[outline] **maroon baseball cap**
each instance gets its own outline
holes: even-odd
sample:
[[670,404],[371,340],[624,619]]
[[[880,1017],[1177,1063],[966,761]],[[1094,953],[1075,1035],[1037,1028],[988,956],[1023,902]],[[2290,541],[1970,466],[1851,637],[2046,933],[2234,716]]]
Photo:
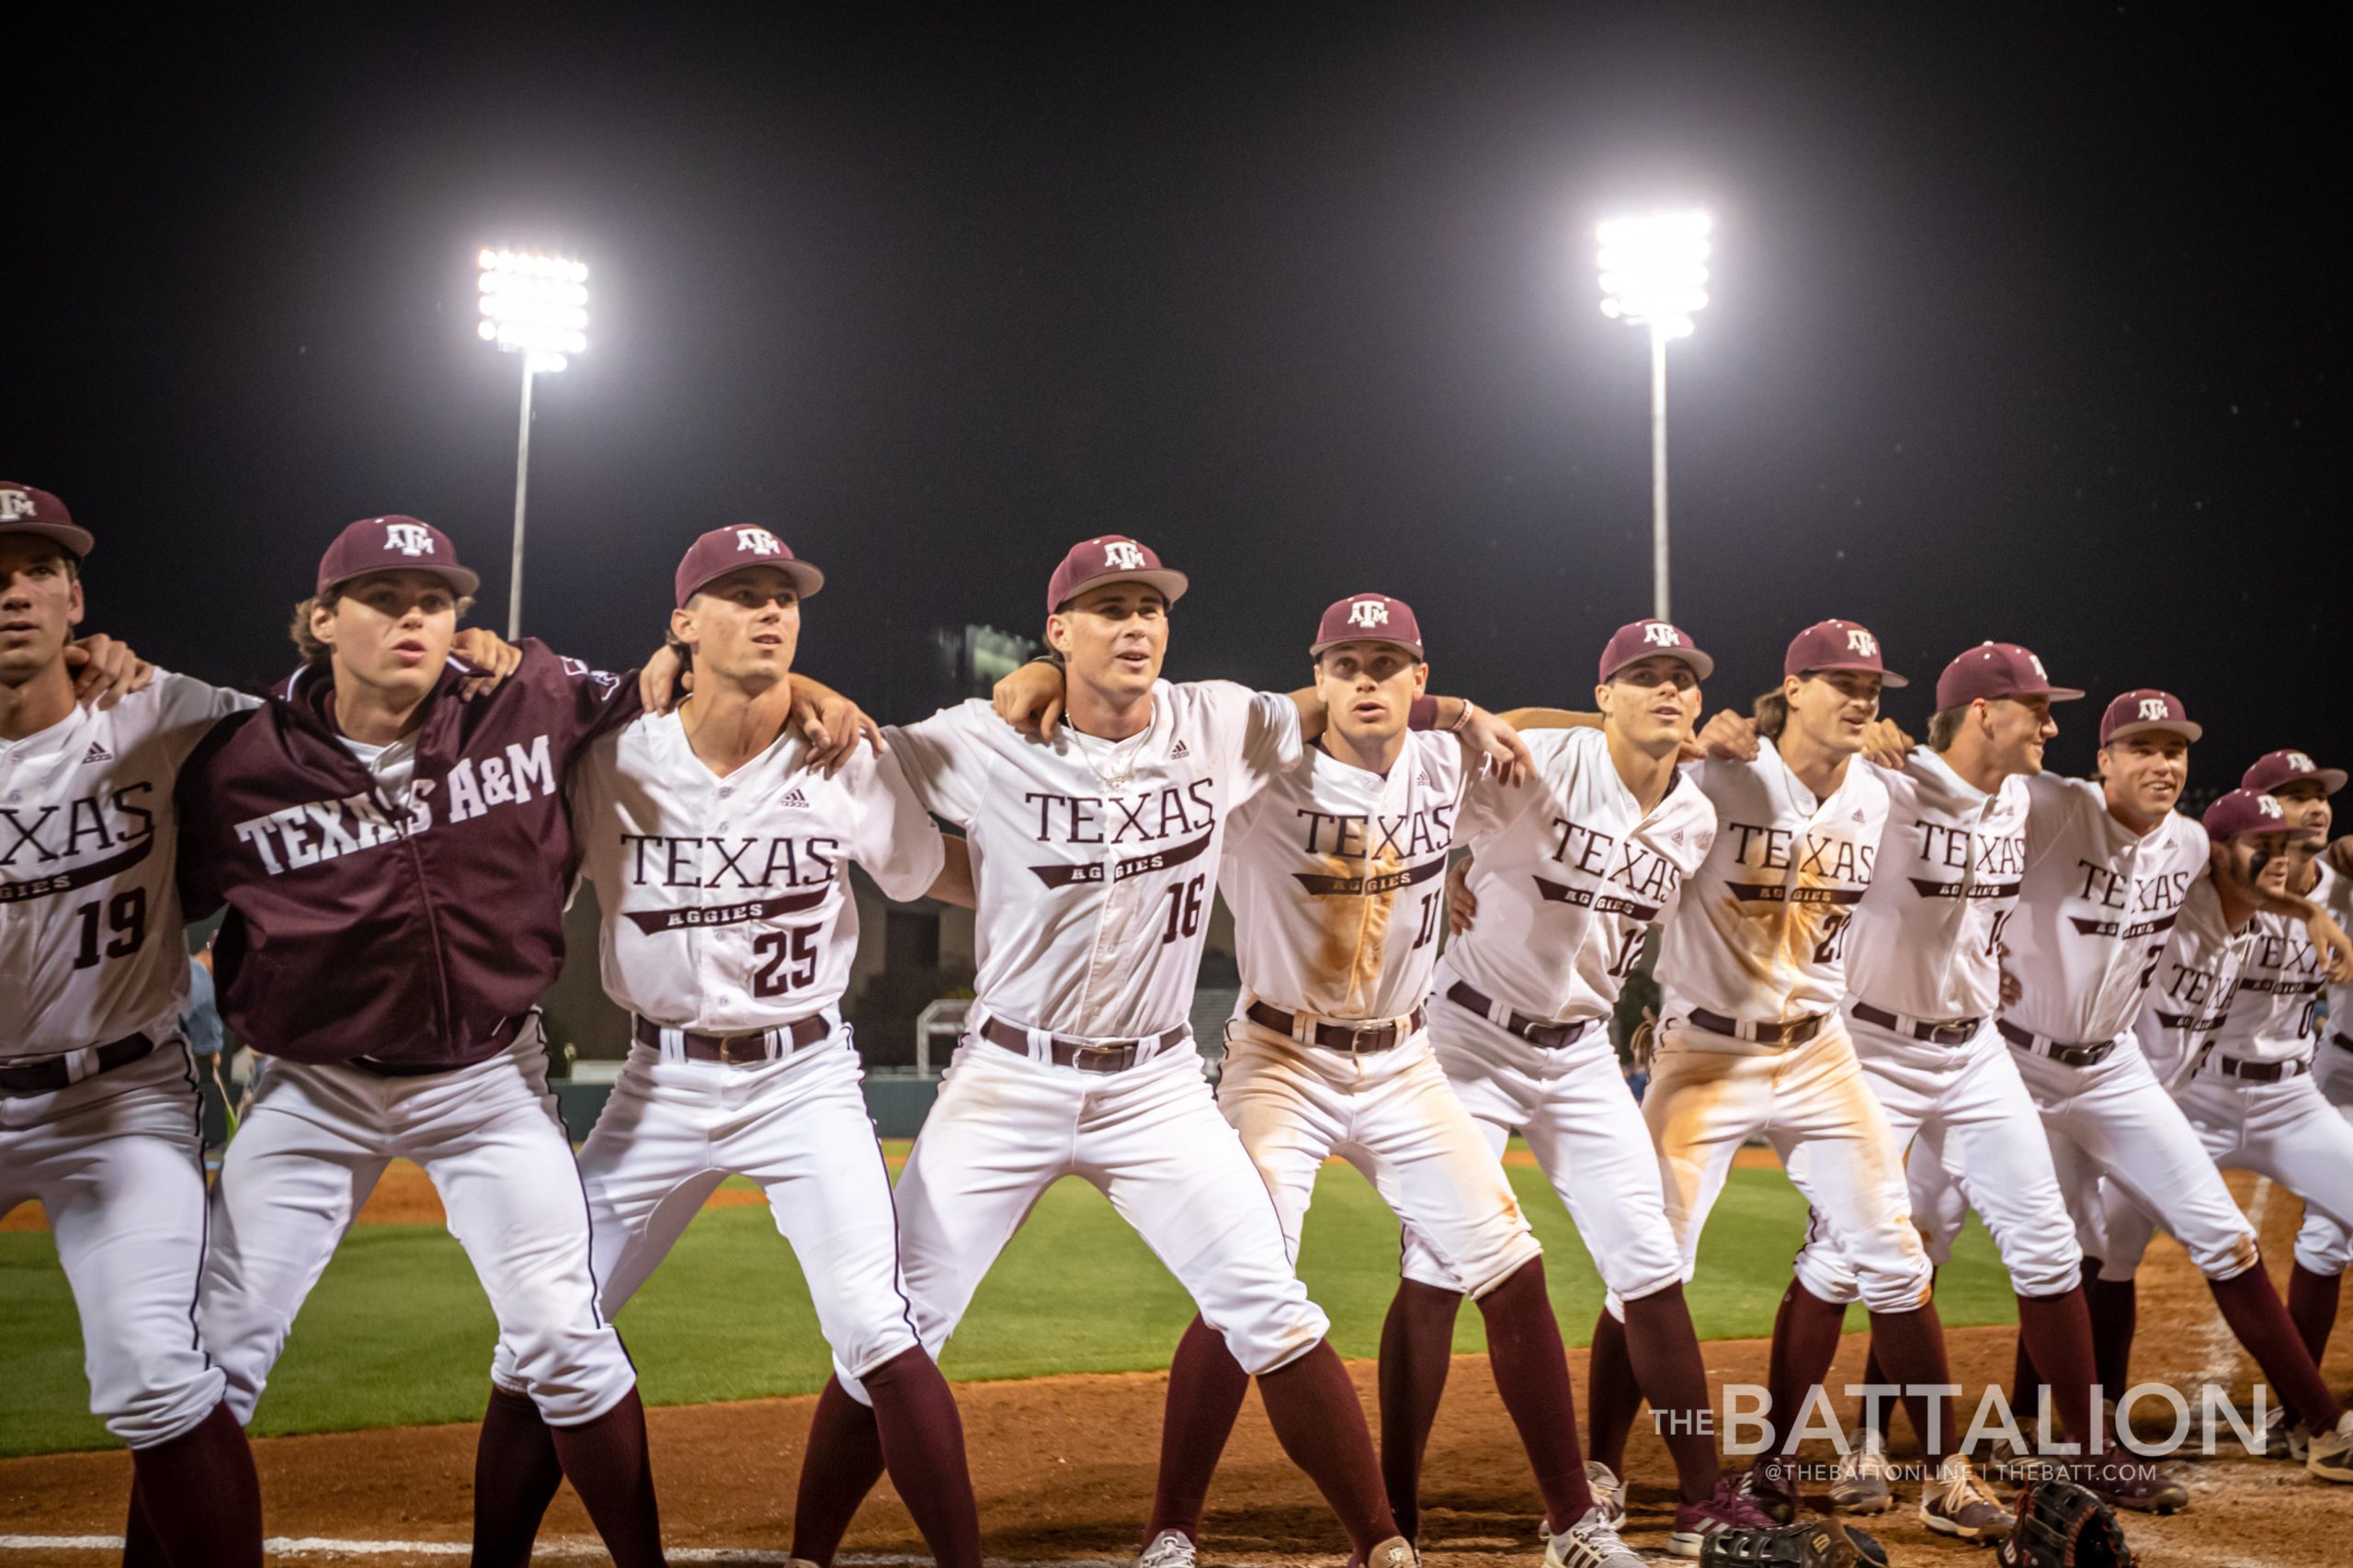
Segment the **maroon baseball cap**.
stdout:
[[2345,770],[2319,767],[2307,754],[2290,748],[2268,753],[2248,769],[2242,778],[2242,790],[2266,793],[2281,787],[2306,780],[2318,781],[2326,794],[2333,794],[2345,788],[2349,777]]
[[0,534],[21,533],[45,538],[56,542],[78,558],[88,554],[95,541],[90,533],[74,523],[64,505],[51,493],[13,482],[0,481]]
[[1107,583],[1127,581],[1142,582],[1158,589],[1171,605],[1185,593],[1188,581],[1184,574],[1163,568],[1155,552],[1127,536],[1107,535],[1085,540],[1073,547],[1058,566],[1050,580],[1048,611],[1051,616],[1086,588]]
[[2100,724],[2098,743],[2103,748],[2115,739],[2144,731],[2158,730],[2179,734],[2187,741],[2195,742],[2202,735],[2202,727],[2188,719],[2183,703],[2170,693],[2153,688],[2140,688],[2121,694],[2108,706]]
[[797,559],[789,547],[768,529],[755,526],[733,526],[714,529],[700,535],[681,560],[675,577],[676,605],[683,608],[695,594],[721,577],[744,567],[765,566],[779,569],[790,578],[800,599],[814,596],[824,586],[824,574],[813,564]]
[[2079,699],[2086,694],[2082,690],[2051,686],[2040,660],[2029,650],[2015,643],[1986,642],[1954,659],[1938,676],[1935,704],[1938,712],[1974,702],[2040,695],[2054,702]]
[[1625,667],[1653,655],[1671,656],[1686,663],[1699,679],[1705,680],[1712,672],[1713,661],[1681,631],[1666,621],[1652,619],[1623,625],[1613,634],[1600,656],[1597,680],[1605,685]]
[[1323,613],[1315,642],[1308,650],[1312,658],[1341,643],[1363,641],[1390,643],[1408,651],[1417,662],[1426,656],[1414,611],[1404,601],[1375,593],[1355,595],[1334,603]]
[[460,565],[454,545],[440,530],[412,517],[390,515],[353,522],[341,531],[320,560],[315,591],[322,596],[334,586],[374,573],[402,570],[425,572],[440,577],[460,597],[472,595],[480,585],[478,574]]
[[2218,797],[2204,812],[2201,820],[2211,841],[2223,842],[2254,834],[2298,832],[2297,828],[2287,820],[2279,802],[2274,797],[2257,790],[2240,789]]
[[1883,686],[1892,688],[1908,686],[1908,679],[1883,668],[1878,638],[1859,624],[1833,619],[1807,628],[1791,642],[1785,655],[1785,675],[1791,676],[1824,671],[1858,671],[1881,675]]

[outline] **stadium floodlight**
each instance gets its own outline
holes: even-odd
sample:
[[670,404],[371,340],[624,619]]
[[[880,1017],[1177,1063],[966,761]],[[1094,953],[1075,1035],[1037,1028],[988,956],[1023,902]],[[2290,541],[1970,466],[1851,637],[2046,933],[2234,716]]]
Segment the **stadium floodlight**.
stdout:
[[507,639],[519,640],[524,553],[524,532],[533,379],[536,374],[563,371],[569,356],[585,351],[587,267],[580,261],[558,256],[484,248],[479,255],[480,339],[521,357],[522,386]]
[[1652,392],[1654,616],[1661,620],[1670,618],[1665,402],[1667,341],[1692,334],[1694,313],[1707,305],[1711,220],[1704,211],[1675,211],[1614,220],[1600,224],[1598,258],[1604,315],[1648,329],[1651,351]]

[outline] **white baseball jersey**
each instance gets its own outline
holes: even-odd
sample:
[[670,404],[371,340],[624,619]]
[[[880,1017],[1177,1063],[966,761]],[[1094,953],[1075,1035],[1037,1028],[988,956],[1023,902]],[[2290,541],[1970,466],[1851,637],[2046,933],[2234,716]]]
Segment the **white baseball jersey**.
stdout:
[[772,1029],[836,1005],[847,983],[858,939],[858,917],[846,864],[855,859],[892,899],[921,898],[941,871],[945,854],[940,834],[914,795],[893,758],[862,746],[833,778],[806,765],[806,742],[788,733],[745,766],[722,778],[695,756],[678,714],[645,715],[596,743],[574,767],[569,788],[584,846],[583,871],[597,887],[603,914],[601,979],[615,1002],[660,1025],[719,1033]]
[[[2328,986],[2325,992],[2326,1017],[2324,1039],[2314,1060],[2314,1076],[2336,1104],[2353,1105],[2353,983]],[[2321,881],[2311,896],[2342,926],[2353,931],[2353,879],[2344,878],[2324,864],[2321,868]]]
[[159,672],[152,684],[105,712],[77,704],[63,721],[15,743],[0,741],[0,1060],[49,1055],[107,1043],[174,1017],[187,999],[188,965],[176,881],[176,824],[172,800],[178,767],[217,720],[256,701],[179,675]]
[[1834,793],[1818,801],[1789,767],[1771,741],[1760,739],[1758,758],[1749,763],[1710,759],[1687,766],[1686,774],[1714,805],[1718,829],[1711,850],[1686,885],[1680,916],[1666,926],[1656,971],[1668,1020],[1701,1008],[1746,1023],[1788,1021],[1834,1011],[1847,992],[1845,944],[1857,908],[1870,884],[1890,801],[1879,770],[1859,757],[1850,759]]
[[2199,878],[2186,893],[2162,957],[2146,992],[2133,1034],[2159,1081],[2174,1090],[2197,1064],[2200,1051],[2222,1026],[2230,1010],[2251,927],[2233,931],[2225,926],[2220,898],[2210,878]]
[[1877,769],[1889,795],[1889,815],[1880,846],[1879,872],[1860,901],[1849,941],[1848,978],[1854,997],[1877,1008],[1925,1022],[1990,1017],[1999,1007],[1998,949],[2019,893],[2025,867],[2026,780],[2013,775],[1989,794],[1970,785],[1930,748],[1918,746],[1900,769]]
[[1508,788],[1485,776],[1471,786],[1458,831],[1474,855],[1467,886],[1477,899],[1478,921],[1448,948],[1449,970],[1485,995],[1528,1016],[1559,1022],[1608,1017],[1641,953],[1645,928],[1671,915],[1686,880],[1705,861],[1717,834],[1715,807],[1688,772],[1678,771],[1666,793],[1646,814],[1618,773],[1600,728],[1529,731],[1523,736],[1537,763],[1535,778]]
[[1222,837],[1230,814],[1302,756],[1297,707],[1288,698],[1223,682],[1159,683],[1154,687],[1152,721],[1143,732],[1114,744],[1061,726],[1051,744],[1025,737],[977,699],[886,733],[919,801],[932,812],[965,829],[976,887],[977,996],[987,1010],[1016,1024],[1092,1040],[1132,1039],[1168,1030],[1187,1021],[1206,931]]
[[2200,822],[2172,812],[2146,835],[2135,834],[2110,815],[2097,783],[2041,775],[2029,780],[2028,867],[2018,911],[2006,928],[2009,967],[2023,993],[2002,1015],[2015,1026],[2067,1044],[2093,1044],[2123,1036],[2136,1020],[2145,989],[2164,954],[2188,891],[2207,869],[2209,840]]
[[2322,957],[2302,919],[2259,910],[2250,921],[2236,987],[2216,1037],[2216,1051],[2234,1059],[2265,1062],[2301,1062],[2312,1058],[2318,1037],[2317,1015],[2324,979]]
[[1467,776],[1461,748],[1451,734],[1409,732],[1404,750],[1386,775],[1344,762],[1317,746],[1233,813],[1221,864],[1221,883],[1235,916],[1241,983],[1249,993],[1289,1010],[1339,1019],[1389,1019],[1408,1015],[1427,998],[1444,919],[1445,871]]

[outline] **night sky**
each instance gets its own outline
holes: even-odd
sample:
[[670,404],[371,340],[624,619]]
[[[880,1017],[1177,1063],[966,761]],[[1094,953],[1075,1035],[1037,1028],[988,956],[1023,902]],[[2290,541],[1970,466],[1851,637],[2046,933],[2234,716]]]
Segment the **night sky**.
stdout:
[[[2191,782],[2212,789],[2273,745],[2353,757],[2346,580],[2346,115],[2324,7],[1369,6],[1036,10],[801,5],[608,22],[584,9],[177,18],[9,51],[0,474],[57,490],[95,533],[91,620],[175,667],[244,685],[291,667],[282,627],[329,536],[351,517],[405,510],[447,528],[486,579],[478,621],[504,624],[518,365],[474,339],[473,255],[483,244],[564,249],[591,266],[591,351],[539,385],[526,630],[601,665],[630,665],[658,639],[676,557],[701,528],[764,523],[832,575],[807,612],[801,666],[885,710],[892,649],[966,619],[1034,631],[1050,568],[1075,538],[1126,531],[1194,575],[1176,618],[1170,674],[1297,685],[1320,607],[1365,588],[1409,598],[1432,645],[1435,686],[1495,704],[1588,701],[1599,643],[1650,605],[1645,342],[1598,313],[1591,230],[1613,210],[1697,201],[1717,217],[1714,298],[1671,365],[1677,619],[1719,658],[1710,705],[1746,705],[1799,626],[1832,614],[1867,622],[1917,684],[1889,709],[1917,726],[1942,662],[1981,638],[2021,640],[2098,700],[2137,684],[2172,687],[2210,727]],[[2066,711],[2055,765],[2087,767],[2097,700]]]

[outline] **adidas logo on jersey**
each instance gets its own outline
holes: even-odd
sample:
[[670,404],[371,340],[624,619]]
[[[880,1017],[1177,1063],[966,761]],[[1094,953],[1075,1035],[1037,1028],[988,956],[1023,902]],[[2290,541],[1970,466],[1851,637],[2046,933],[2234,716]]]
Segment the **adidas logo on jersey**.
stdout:
[[1417,771],[1415,782],[1418,787],[1425,788],[1432,788],[1431,783],[1426,772]]
[[102,744],[94,742],[81,760],[83,766],[113,761],[114,757],[113,754],[107,750]]
[[809,802],[799,787],[795,786],[787,791],[779,802],[779,808],[808,808]]
[[1171,760],[1188,756],[1189,750],[1184,739],[1178,738],[1174,742],[1169,754]]

